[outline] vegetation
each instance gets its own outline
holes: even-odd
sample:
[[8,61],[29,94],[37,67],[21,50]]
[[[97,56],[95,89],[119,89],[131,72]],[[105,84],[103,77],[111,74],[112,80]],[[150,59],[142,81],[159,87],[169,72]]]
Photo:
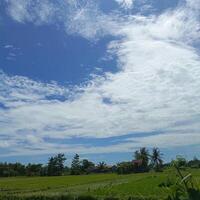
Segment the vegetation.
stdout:
[[[162,171],[166,167],[170,165],[170,163],[163,163],[162,154],[158,148],[153,148],[151,153],[145,148],[141,148],[134,152],[133,159],[132,161],[125,161],[112,166],[108,166],[104,161],[100,162],[96,165],[93,162],[86,159],[80,160],[79,154],[75,154],[71,164],[71,167],[65,166],[65,162],[66,158],[64,154],[60,154],[50,157],[48,161],[47,165],[37,164],[33,164],[29,163],[28,165],[24,165],[20,163],[0,163],[0,177],[4,177],[27,176],[51,176],[72,175],[76,175],[96,173],[113,173],[115,172],[119,174],[123,174],[138,173],[147,172],[151,170],[158,172]],[[193,160],[188,161],[184,158],[180,156],[177,156],[176,160],[178,167],[200,168],[200,161],[195,156]]]
[[188,167],[195,168],[200,168],[200,159],[199,161],[197,157],[194,157],[192,161],[191,159],[187,164]]
[[163,164],[162,155],[159,149],[157,148],[153,148],[152,154],[151,157],[151,164],[154,170],[158,172],[159,171],[161,171]]
[[31,164],[25,165],[18,163],[11,164],[5,163],[0,163],[0,176],[9,178],[0,178],[0,200],[32,200],[36,199],[45,200],[85,200],[139,200],[200,200],[200,161],[195,157],[192,161],[187,161],[184,157],[178,156],[170,163],[164,164],[162,158],[162,154],[158,148],[154,148],[150,153],[146,148],[142,148],[134,153],[134,159],[131,161],[118,163],[117,165],[109,166],[105,162],[101,162],[96,165],[92,162],[86,159],[81,160],[78,154],[74,156],[70,168],[64,165],[66,158],[64,154],[59,154],[49,158],[47,165],[37,164]]
[[144,147],[142,149],[141,147],[139,151],[135,151],[134,156],[137,161],[141,161],[141,165],[140,163],[138,167],[140,168],[138,170],[141,172],[147,172],[149,169],[149,165],[148,167],[149,161],[149,154],[148,150]]
[[193,180],[192,175],[191,173],[184,175],[182,171],[181,172],[183,165],[180,165],[180,163],[183,164],[184,159],[178,159],[172,162],[172,164],[177,172],[177,177],[176,181],[169,183],[171,184],[163,185],[168,188],[169,194],[167,198],[167,200],[199,200],[200,198],[200,187],[199,183]]
[[65,154],[57,154],[59,155],[50,158],[47,166],[47,174],[50,176],[59,176],[63,174],[64,172],[64,163],[66,159],[64,155]]
[[[62,196],[70,196],[74,197],[81,196],[91,196],[95,198],[102,199],[109,197],[113,197],[118,198],[121,200],[128,200],[132,198],[133,199],[143,200],[144,199],[149,199],[166,200],[170,194],[176,193],[176,184],[180,183],[180,187],[184,187],[174,167],[170,167],[162,172],[156,172],[140,173],[124,175],[118,175],[114,173],[102,174],[81,175],[77,175],[45,177],[18,177],[4,178],[0,179],[0,183],[1,193],[4,197],[7,196],[17,196],[25,198],[26,197],[40,197],[38,196],[51,198],[58,199]],[[181,171],[185,178],[186,174],[191,174],[194,178],[190,180],[192,181],[194,185],[200,186],[200,169],[189,169],[187,168],[183,171],[182,169]]]
[[71,168],[71,174],[74,175],[79,175],[81,172],[81,166],[79,158],[79,156],[80,155],[76,154],[73,159],[72,161]]
[[84,159],[81,164],[81,169],[82,173],[86,173],[87,174],[91,173],[94,168],[95,168],[95,164],[92,162],[86,159]]

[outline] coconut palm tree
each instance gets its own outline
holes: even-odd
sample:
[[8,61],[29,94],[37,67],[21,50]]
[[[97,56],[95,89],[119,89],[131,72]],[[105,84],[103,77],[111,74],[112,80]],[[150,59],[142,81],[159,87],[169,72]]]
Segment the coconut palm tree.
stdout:
[[103,162],[99,162],[97,166],[98,171],[100,172],[106,169],[107,165],[104,161]]
[[155,171],[160,171],[162,167],[163,162],[162,158],[162,154],[159,149],[160,148],[153,148],[151,158],[151,163]]
[[149,154],[148,150],[144,147],[142,149],[141,147],[139,151],[135,151],[134,156],[135,160],[140,160],[141,162],[141,167],[140,165],[141,171],[148,171],[149,155]]

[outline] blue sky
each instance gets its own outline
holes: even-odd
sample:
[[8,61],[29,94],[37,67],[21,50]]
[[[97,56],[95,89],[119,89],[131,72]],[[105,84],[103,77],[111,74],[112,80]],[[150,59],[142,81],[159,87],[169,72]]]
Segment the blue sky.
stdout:
[[200,94],[200,56],[199,51],[200,31],[200,0],[94,0],[67,0],[63,1],[51,0],[0,0],[0,161],[41,162],[45,163],[50,155],[62,152],[69,158],[68,163],[75,153],[80,153],[82,158],[89,158],[96,162],[103,160],[109,163],[132,159],[133,152],[137,149],[144,146],[150,149],[155,146],[161,148],[167,161],[178,155],[185,155],[188,159],[194,156],[200,156],[200,106],[199,102]]

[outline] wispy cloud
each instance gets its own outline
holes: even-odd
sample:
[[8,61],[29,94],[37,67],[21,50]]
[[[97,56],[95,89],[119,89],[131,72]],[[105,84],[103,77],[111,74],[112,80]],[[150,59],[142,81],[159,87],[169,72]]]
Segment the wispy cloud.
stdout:
[[20,48],[16,47],[15,46],[11,44],[6,44],[8,45],[4,45],[3,48],[7,50],[7,54],[6,59],[11,61],[15,61],[17,56],[21,54],[19,52]]
[[42,1],[22,0],[7,0],[7,11],[10,16],[15,20],[21,23],[31,22],[37,25],[50,24],[54,24],[59,27],[65,30],[69,34],[78,34],[88,39],[95,39],[95,40],[99,37],[109,33],[110,32],[106,27],[110,27],[111,32],[113,24],[112,21],[112,17],[105,16],[99,9],[95,1],[91,0],[84,0],[82,1],[78,0],[56,1],[46,0]]
[[116,0],[116,2],[117,2],[124,8],[128,9],[132,8],[135,0]]
[[[49,152],[59,150],[74,150],[86,153],[91,152],[109,152],[128,151],[139,146],[152,146],[156,145],[165,147],[191,145],[200,143],[198,139],[200,126],[199,121],[200,106],[199,102],[200,96],[199,90],[200,86],[200,57],[195,46],[199,41],[200,29],[198,0],[189,0],[175,8],[164,12],[159,15],[144,16],[140,15],[132,15],[120,16],[116,14],[106,15],[101,12],[96,5],[88,1],[81,5],[76,1],[65,1],[57,6],[53,6],[47,1],[43,1],[47,4],[40,3],[36,5],[30,1],[9,1],[8,11],[13,18],[20,22],[32,21],[37,24],[54,22],[49,20],[53,16],[61,17],[65,30],[71,34],[79,34],[87,39],[91,39],[109,34],[122,38],[111,42],[108,46],[108,54],[117,56],[118,66],[118,73],[107,73],[102,76],[96,76],[89,82],[71,89],[66,86],[60,86],[55,83],[46,84],[18,76],[11,76],[1,73],[0,78],[0,101],[6,108],[0,109],[0,123],[1,133],[6,134],[11,138],[2,145],[21,147],[12,149],[20,155],[25,147],[27,150],[30,143],[34,148],[41,147],[40,151],[30,149],[25,152],[32,154]],[[83,145],[66,146],[55,143],[51,144],[45,141],[46,137],[53,138],[86,137],[105,138],[139,132],[149,132],[152,131],[161,131],[156,135],[134,139],[135,143],[127,142],[106,147],[92,147],[88,148]],[[44,6],[47,11],[42,13],[49,17],[41,16],[40,12]],[[70,13],[64,19],[62,9]]]
[[15,47],[13,45],[7,44],[9,45],[5,45],[4,48],[7,49],[13,49]]

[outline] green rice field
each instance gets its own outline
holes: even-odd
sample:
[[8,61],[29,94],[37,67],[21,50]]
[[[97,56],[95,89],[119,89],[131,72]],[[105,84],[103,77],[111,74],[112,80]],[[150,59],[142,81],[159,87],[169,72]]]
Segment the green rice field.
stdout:
[[[42,196],[69,195],[75,196],[80,195],[91,195],[100,198],[106,197],[110,196],[122,199],[127,199],[131,196],[136,197],[152,198],[159,199],[163,199],[168,195],[168,190],[160,186],[166,182],[166,180],[176,180],[176,176],[174,170],[166,170],[166,171],[159,173],[152,172],[148,173],[136,174],[123,175],[111,174],[99,174],[89,175],[71,176],[49,177],[27,177],[5,178],[0,178],[0,187],[1,195],[12,196],[21,196],[26,197],[34,195]],[[186,174],[190,172],[196,182],[200,185],[200,169],[194,170],[187,170]]]

